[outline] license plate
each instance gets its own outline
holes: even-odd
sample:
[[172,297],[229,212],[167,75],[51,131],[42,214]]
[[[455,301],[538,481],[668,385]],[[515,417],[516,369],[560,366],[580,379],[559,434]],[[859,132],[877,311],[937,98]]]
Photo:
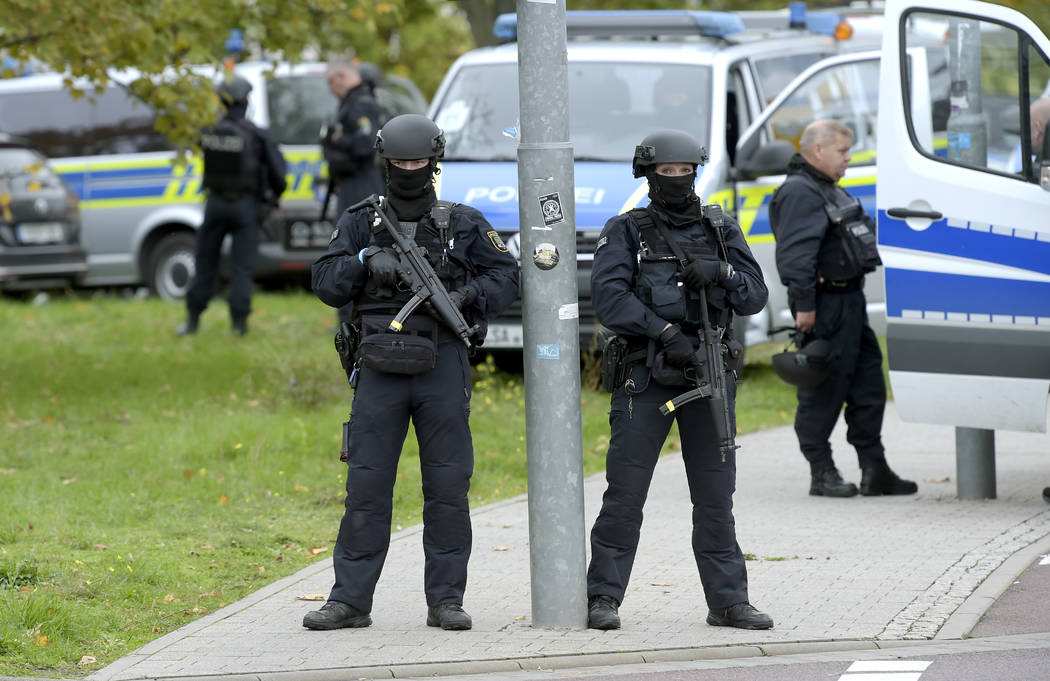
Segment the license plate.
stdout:
[[493,324],[489,326],[483,347],[487,349],[520,349],[523,345],[523,330],[521,325],[513,324]]
[[61,243],[66,238],[62,223],[30,223],[17,226],[17,236],[20,243],[27,244],[32,244],[37,245],[42,244]]
[[330,241],[333,230],[333,224],[327,220],[307,219],[293,219],[287,221],[285,225],[285,247],[290,250],[326,250]]

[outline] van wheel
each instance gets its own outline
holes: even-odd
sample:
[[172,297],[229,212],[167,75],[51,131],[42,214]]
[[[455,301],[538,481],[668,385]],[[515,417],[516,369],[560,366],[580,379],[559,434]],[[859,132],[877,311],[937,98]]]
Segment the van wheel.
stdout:
[[150,253],[146,275],[147,284],[154,295],[166,300],[179,300],[185,297],[195,270],[195,237],[188,233],[175,233],[162,238]]

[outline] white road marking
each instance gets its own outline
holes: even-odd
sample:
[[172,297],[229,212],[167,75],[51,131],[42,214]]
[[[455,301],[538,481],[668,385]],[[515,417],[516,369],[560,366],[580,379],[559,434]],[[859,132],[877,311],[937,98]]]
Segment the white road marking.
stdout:
[[1050,565],[1050,554],[1049,554],[1042,556],[1040,562],[1037,564],[1042,565]]
[[921,675],[931,663],[930,661],[895,661],[855,661],[840,677],[839,681],[919,681]]

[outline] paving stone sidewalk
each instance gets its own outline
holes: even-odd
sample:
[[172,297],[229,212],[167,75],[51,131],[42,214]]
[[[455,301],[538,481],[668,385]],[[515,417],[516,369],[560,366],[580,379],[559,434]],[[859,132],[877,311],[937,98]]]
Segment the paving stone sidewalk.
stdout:
[[[1050,508],[1039,496],[1050,480],[1050,435],[996,432],[998,499],[979,501],[956,500],[953,428],[903,423],[890,404],[883,433],[891,466],[902,476],[920,482],[917,496],[833,499],[808,496],[808,471],[790,426],[739,437],[736,519],[738,538],[748,560],[751,602],[774,617],[776,627],[759,633],[705,625],[706,609],[690,547],[690,506],[680,456],[665,457],[657,467],[649,497],[636,566],[621,612],[624,627],[617,631],[535,629],[531,627],[527,499],[517,498],[473,511],[474,540],[465,608],[473,617],[475,627],[469,632],[446,632],[425,626],[420,526],[395,533],[375,599],[371,628],[317,633],[301,628],[302,615],[321,604],[296,599],[301,595],[327,593],[331,585],[331,560],[322,561],[163,637],[87,677],[93,681],[247,675],[269,678],[335,678],[350,673],[371,678],[550,667],[574,658],[588,664],[762,654],[756,647],[822,641],[827,646],[871,645],[933,638],[964,601],[1010,556],[1027,547],[1050,540]],[[838,465],[845,478],[860,482],[855,456],[846,444],[841,422],[833,438]],[[585,520],[588,531],[599,508],[605,479],[600,475],[585,480]]]

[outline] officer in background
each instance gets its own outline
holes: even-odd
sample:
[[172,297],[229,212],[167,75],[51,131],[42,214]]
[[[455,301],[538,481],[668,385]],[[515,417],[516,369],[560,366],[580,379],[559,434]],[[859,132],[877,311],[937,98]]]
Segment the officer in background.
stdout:
[[[698,333],[701,323],[699,291],[705,291],[712,323],[727,330],[732,328],[732,313],[748,315],[761,311],[768,297],[763,277],[737,223],[714,206],[704,206],[694,191],[697,167],[706,159],[706,152],[692,135],[672,129],[650,133],[636,149],[633,164],[635,176],[648,178],[650,205],[612,218],[606,223],[595,250],[590,286],[596,315],[601,324],[628,342],[626,379],[613,389],[610,412],[611,438],[606,460],[607,487],[600,512],[591,532],[591,557],[587,579],[589,628],[619,629],[618,608],[624,598],[638,544],[644,504],[654,468],[676,413],[682,441],[682,455],[692,502],[693,550],[709,610],[707,624],[764,630],[773,626],[772,618],[749,605],[745,561],[736,539],[732,505],[736,474],[735,453],[721,454],[714,419],[704,400],[693,401],[664,417],[658,407],[685,391],[684,373],[699,345]],[[732,371],[725,374],[730,414],[734,414],[735,380]],[[670,239],[687,258],[687,266],[676,254]]]
[[275,141],[268,131],[257,127],[245,118],[251,84],[243,78],[229,75],[215,88],[227,113],[218,123],[203,132],[201,140],[204,162],[203,187],[208,191],[203,223],[197,234],[194,276],[186,295],[187,319],[175,330],[178,335],[194,334],[198,331],[199,319],[214,293],[222,243],[227,234],[232,236],[231,273],[228,300],[233,332],[241,337],[248,332],[247,319],[251,311],[251,296],[261,223],[267,213],[278,205],[280,197],[286,187],[286,165]]
[[375,164],[375,137],[382,124],[383,114],[373,95],[375,85],[365,81],[357,65],[351,59],[337,58],[329,61],[326,76],[330,91],[339,99],[338,110],[332,122],[321,129],[321,138],[324,158],[327,162],[331,184],[337,196],[337,214],[341,215],[346,209],[369,195],[383,193],[383,179]]
[[899,478],[888,466],[880,436],[886,399],[881,350],[867,317],[863,288],[864,276],[881,264],[876,247],[874,225],[858,202],[836,184],[849,164],[853,135],[850,129],[839,121],[827,119],[809,123],[800,139],[801,154],[793,155],[784,184],[776,190],[768,212],[776,239],[776,261],[780,277],[787,289],[796,328],[804,334],[799,347],[816,339],[827,340],[833,348],[829,375],[815,386],[799,386],[795,428],[801,450],[811,468],[811,496],[851,497],[858,493],[857,485],[843,480],[832,459],[830,436],[844,403],[848,442],[856,449],[861,470],[861,495],[910,494],[917,492],[917,483]]
[[[456,334],[419,306],[392,341],[382,333],[412,294],[404,289],[404,272],[389,233],[379,224],[371,206],[342,214],[327,252],[312,265],[312,288],[326,305],[342,306],[355,301],[354,326],[362,337],[357,357],[348,445],[347,496],[333,558],[335,583],[325,606],[304,616],[303,625],[311,630],[369,626],[374,592],[389,546],[393,491],[401,449],[411,419],[418,440],[423,494],[424,588],[428,606],[427,625],[452,630],[471,629],[471,619],[462,606],[472,542],[467,493],[473,469],[473,450],[468,420],[472,385],[468,349]],[[480,324],[473,344],[483,343],[487,320],[508,307],[518,295],[519,267],[494,229],[474,207],[437,201],[432,181],[446,144],[441,129],[425,116],[409,114],[393,118],[379,131],[376,147],[387,163],[388,185],[383,210],[402,233],[426,250],[429,261],[469,324]],[[409,343],[419,351],[433,353],[423,367],[391,355]]]

